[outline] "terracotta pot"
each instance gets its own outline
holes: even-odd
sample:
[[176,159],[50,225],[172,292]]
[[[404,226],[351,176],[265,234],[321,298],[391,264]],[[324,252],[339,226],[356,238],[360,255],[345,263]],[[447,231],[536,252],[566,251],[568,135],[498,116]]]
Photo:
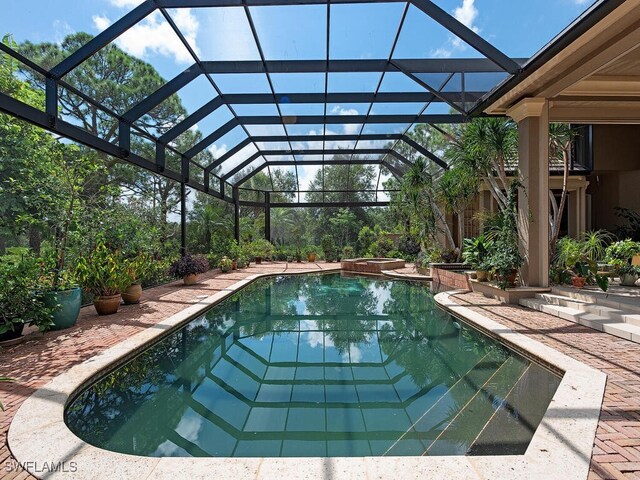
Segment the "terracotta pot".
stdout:
[[96,296],[93,302],[98,315],[107,315],[114,314],[118,311],[122,298],[120,294],[115,295],[105,296]]
[[575,276],[573,277],[572,278],[572,283],[573,287],[578,288],[582,288],[585,286],[586,282],[586,277]]
[[124,303],[126,305],[139,304],[142,293],[142,288],[140,284],[133,284],[126,289],[121,295]]
[[515,270],[508,275],[507,276],[507,280],[509,287],[515,287],[515,284],[517,275],[517,271]]
[[308,262],[316,262],[316,253],[308,253],[307,256]]
[[262,257],[256,256],[255,259],[255,263],[257,264],[261,264],[262,262]]
[[236,270],[238,269],[238,265],[237,261],[233,260],[235,261],[232,261],[232,270]]
[[488,279],[488,272],[486,271],[485,271],[480,270],[476,271],[476,279],[480,282],[486,282]]
[[194,285],[197,281],[197,274],[190,274],[183,277],[183,281],[184,285]]

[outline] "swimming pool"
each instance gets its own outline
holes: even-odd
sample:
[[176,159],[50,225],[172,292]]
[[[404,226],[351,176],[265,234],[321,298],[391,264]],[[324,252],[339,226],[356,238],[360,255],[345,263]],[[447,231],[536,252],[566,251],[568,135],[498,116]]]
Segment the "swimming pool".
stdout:
[[431,293],[421,284],[328,274],[324,275],[280,276],[257,281],[212,308],[80,393],[69,405],[66,412],[66,423],[77,436],[90,444],[113,451],[148,456],[189,456],[252,457],[405,455],[520,454],[525,451],[561,379],[435,307]]

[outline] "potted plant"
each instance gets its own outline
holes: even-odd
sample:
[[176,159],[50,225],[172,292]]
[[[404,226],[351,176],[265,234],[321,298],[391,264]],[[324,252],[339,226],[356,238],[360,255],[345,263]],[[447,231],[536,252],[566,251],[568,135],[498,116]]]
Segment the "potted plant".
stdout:
[[572,271],[572,276],[571,280],[572,284],[575,288],[583,288],[587,281],[590,272],[588,263],[584,262],[576,262]]
[[321,245],[325,258],[326,262],[332,262],[336,260],[336,249],[334,240],[332,236],[326,233],[321,239]]
[[94,296],[93,302],[98,315],[107,315],[117,313],[122,299],[121,293],[128,285],[130,279],[121,254],[118,250],[112,250],[99,238],[94,248],[88,255],[79,259],[76,268],[78,278],[84,290]]
[[36,325],[41,332],[53,328],[53,314],[54,308],[47,305],[41,295],[34,292],[38,275],[39,268],[35,259],[28,257],[14,261],[6,260],[0,261],[0,341],[12,340],[20,337],[25,325]]
[[343,246],[342,258],[345,259],[350,259],[354,258],[355,254],[353,247],[352,247],[348,245],[344,247]]
[[184,285],[192,285],[196,283],[198,274],[204,273],[209,270],[209,263],[205,257],[201,255],[197,255],[193,256],[189,254],[186,254],[172,264],[169,269],[169,275],[178,278],[183,278]]
[[273,246],[268,240],[264,239],[258,239],[251,242],[251,250],[256,264],[261,264],[263,259],[270,259],[273,253]]
[[227,273],[233,269],[233,265],[232,267],[233,262],[232,260],[225,256],[220,260],[219,264],[219,268],[220,268],[222,273]]
[[306,253],[308,262],[312,263],[317,261],[316,260],[317,254],[316,255],[315,247],[308,247]]
[[628,263],[617,268],[616,272],[620,278],[620,284],[623,286],[635,286],[637,281],[640,276],[640,267],[635,266]]
[[141,284],[144,279],[149,273],[153,260],[149,255],[142,253],[133,258],[127,259],[124,260],[124,268],[128,278],[128,283],[129,285],[124,288],[121,294],[124,304],[126,305],[139,304],[142,293],[142,288]]
[[59,330],[71,327],[76,323],[80,312],[82,301],[82,290],[77,284],[72,273],[65,269],[60,267],[61,263],[51,267],[52,259],[41,259],[40,264],[40,272],[36,288],[38,292],[41,296],[46,306],[52,309],[52,318],[53,324],[51,329],[55,330]]
[[608,246],[605,251],[605,261],[609,264],[616,266],[620,266],[622,264],[630,263],[634,256],[640,255],[640,242],[636,242],[629,239],[615,242]]
[[464,247],[463,256],[463,260],[476,270],[476,279],[482,282],[488,280],[488,273],[491,268],[488,258],[491,247],[491,242],[487,240],[483,234],[474,238],[465,238],[463,243]]

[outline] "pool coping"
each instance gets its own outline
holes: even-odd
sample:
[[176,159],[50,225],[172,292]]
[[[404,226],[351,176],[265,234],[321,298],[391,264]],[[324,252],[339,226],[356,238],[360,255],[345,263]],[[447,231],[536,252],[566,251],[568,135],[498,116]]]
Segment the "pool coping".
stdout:
[[[39,478],[128,478],[132,479],[163,478],[251,478],[262,479],[287,478],[389,478],[418,479],[429,475],[436,478],[541,478],[548,479],[587,478],[592,449],[607,375],[521,334],[515,333],[496,322],[455,303],[450,297],[451,292],[436,295],[436,302],[448,311],[509,344],[565,372],[560,385],[525,454],[514,456],[353,457],[233,458],[212,457],[208,458],[174,457],[155,458],[116,453],[93,446],[76,437],[64,423],[64,409],[81,389],[115,365],[122,364],[159,339],[257,279],[279,275],[309,274],[313,272],[285,272],[252,275],[158,323],[57,376],[30,396],[16,413],[8,431],[8,445],[13,455],[30,473]],[[340,271],[339,265],[327,272]]]

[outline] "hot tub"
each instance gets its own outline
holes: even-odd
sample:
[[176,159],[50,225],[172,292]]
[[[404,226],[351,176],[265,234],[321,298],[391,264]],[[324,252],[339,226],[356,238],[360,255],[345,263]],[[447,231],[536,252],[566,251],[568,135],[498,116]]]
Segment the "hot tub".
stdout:
[[401,259],[391,258],[360,258],[356,259],[346,259],[341,261],[341,266],[342,270],[364,273],[380,274],[384,270],[393,270],[403,268],[405,267],[405,261]]

